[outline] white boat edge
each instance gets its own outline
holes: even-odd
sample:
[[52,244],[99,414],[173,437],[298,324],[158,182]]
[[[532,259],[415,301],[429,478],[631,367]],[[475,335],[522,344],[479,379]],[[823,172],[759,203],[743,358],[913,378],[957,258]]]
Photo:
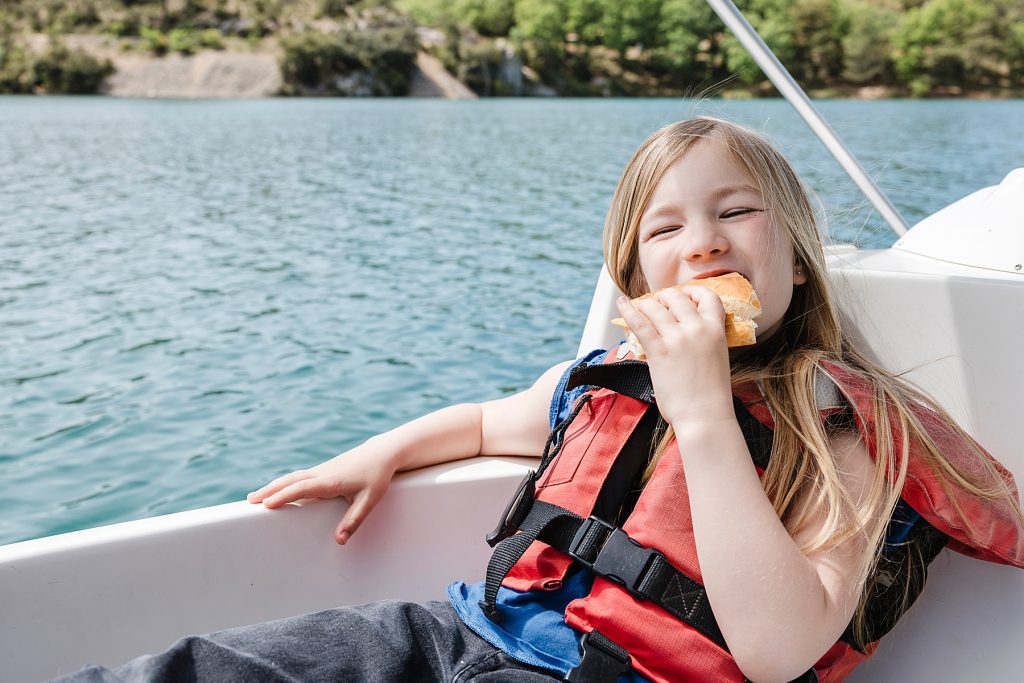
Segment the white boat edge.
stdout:
[[336,544],[332,534],[347,504],[342,500],[310,501],[271,511],[244,501],[69,533],[0,547],[0,663],[0,681],[37,681],[77,670],[88,662],[113,666],[134,656],[163,649],[179,637],[344,605],[390,598],[414,600],[444,599],[446,585],[456,579],[481,580],[490,552],[482,537],[493,527],[507,497],[533,460],[522,458],[476,458],[399,475],[378,507],[345,547]]

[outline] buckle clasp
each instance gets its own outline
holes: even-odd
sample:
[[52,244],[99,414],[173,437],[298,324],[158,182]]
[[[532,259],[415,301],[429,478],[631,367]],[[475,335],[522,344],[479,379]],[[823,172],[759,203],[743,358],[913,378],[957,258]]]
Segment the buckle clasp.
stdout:
[[660,551],[642,546],[631,538],[622,529],[596,517],[592,516],[585,521],[573,538],[568,554],[600,576],[624,587],[630,594],[639,599],[649,598],[639,588],[643,580],[657,557],[665,558]]
[[493,531],[486,536],[486,541],[491,548],[503,540],[510,537],[516,533],[532,508],[535,496],[536,471],[530,470],[520,483],[499,520],[498,524]]

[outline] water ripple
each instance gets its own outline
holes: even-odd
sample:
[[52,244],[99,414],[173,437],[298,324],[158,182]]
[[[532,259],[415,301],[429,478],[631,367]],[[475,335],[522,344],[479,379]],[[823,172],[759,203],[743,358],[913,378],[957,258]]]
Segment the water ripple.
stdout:
[[59,436],[66,440],[85,435],[95,430],[104,425],[109,424],[113,421],[105,416],[101,416],[63,427],[43,435],[35,437],[33,441],[44,441]]
[[69,368],[46,372],[38,374],[28,375],[6,379],[0,379],[0,385],[15,385],[15,386],[38,380],[59,376],[69,371]]
[[141,343],[124,350],[123,353],[128,353],[173,342],[177,339],[171,338],[158,338]]

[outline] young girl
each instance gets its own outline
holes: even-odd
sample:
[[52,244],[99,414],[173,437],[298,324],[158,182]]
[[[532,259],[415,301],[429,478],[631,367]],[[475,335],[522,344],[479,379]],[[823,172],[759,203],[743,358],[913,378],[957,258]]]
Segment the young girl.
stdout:
[[[395,472],[478,455],[544,455],[537,472],[528,477],[489,542],[497,547],[483,584],[449,586],[449,601],[418,604],[390,602],[340,609],[184,640],[162,655],[137,659],[117,671],[126,678],[177,676],[186,668],[213,679],[438,680],[839,681],[867,657],[923,589],[927,564],[945,546],[984,559],[1024,567],[1024,520],[1012,478],[932,401],[852,349],[829,295],[824,252],[805,189],[785,159],[759,135],[725,121],[699,117],[661,128],[639,147],[622,174],[605,224],[607,268],[624,294],[617,308],[646,351],[646,364],[619,348],[556,365],[520,394],[478,405],[456,405],[401,426],[312,469],[287,474],[248,496],[271,509],[299,499],[344,496],[352,502],[336,530],[336,542],[345,544],[385,493]],[[670,288],[633,306],[629,300],[691,279],[738,271],[751,282],[762,304],[755,346],[729,349],[725,341],[725,310],[708,287]],[[108,681],[110,673],[93,667],[78,675]]]

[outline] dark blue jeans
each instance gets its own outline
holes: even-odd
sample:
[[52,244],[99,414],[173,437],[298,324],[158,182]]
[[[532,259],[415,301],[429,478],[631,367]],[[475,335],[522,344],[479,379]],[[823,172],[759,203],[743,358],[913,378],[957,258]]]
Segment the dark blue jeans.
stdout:
[[361,682],[426,681],[497,683],[539,683],[560,680],[560,675],[519,663],[474,634],[463,623],[446,600],[421,604],[393,601],[383,601],[360,606],[330,610],[182,639],[162,654],[143,656],[113,670],[92,665],[57,681],[86,682],[155,681],[264,682],[356,681]]

